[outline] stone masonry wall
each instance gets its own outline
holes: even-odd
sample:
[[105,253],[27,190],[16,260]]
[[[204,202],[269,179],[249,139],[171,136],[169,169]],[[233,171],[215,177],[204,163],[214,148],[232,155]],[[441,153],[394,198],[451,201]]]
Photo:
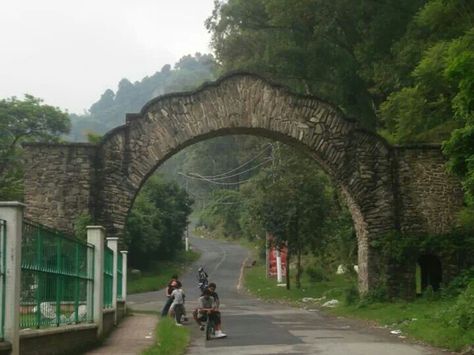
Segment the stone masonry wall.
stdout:
[[449,232],[455,223],[456,215],[462,207],[463,201],[463,192],[458,178],[446,172],[446,158],[443,156],[439,145],[400,147],[394,148],[398,166],[398,191],[400,204],[398,208],[401,232],[407,234],[443,234]]
[[94,203],[94,190],[96,145],[85,144],[30,144],[25,147],[25,184],[24,188],[26,208],[25,216],[39,223],[68,232],[72,232],[75,219],[83,212],[90,212]]

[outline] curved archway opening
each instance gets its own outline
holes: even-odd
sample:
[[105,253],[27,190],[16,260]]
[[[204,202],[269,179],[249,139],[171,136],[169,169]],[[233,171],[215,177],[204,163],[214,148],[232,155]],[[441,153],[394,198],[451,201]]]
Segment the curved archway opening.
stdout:
[[[141,184],[140,191],[147,189],[147,181],[157,174],[165,172],[169,181],[179,182],[181,188],[188,191],[195,201],[194,208],[199,210],[199,215],[194,215],[194,223],[216,232],[232,237],[236,229],[240,228],[238,221],[242,216],[237,214],[238,207],[246,206],[242,196],[236,196],[247,186],[247,198],[257,193],[255,186],[249,187],[250,181],[260,172],[269,172],[276,169],[275,165],[291,156],[306,160],[301,170],[314,171],[314,177],[323,180],[326,196],[331,202],[331,215],[325,223],[325,234],[322,239],[315,230],[315,237],[302,249],[307,258],[303,257],[304,268],[313,274],[317,273],[324,275],[336,274],[338,265],[344,264],[344,269],[352,273],[353,267],[357,262],[358,245],[353,220],[363,221],[361,213],[350,199],[350,194],[341,187],[305,146],[296,142],[283,144],[279,141],[270,140],[257,134],[247,135],[224,135],[217,137],[204,139],[189,145],[155,166]],[[265,232],[259,231],[258,242],[264,242]],[[322,245],[333,254],[323,255]],[[227,220],[218,219],[227,213]],[[204,161],[199,164],[192,164],[199,160]],[[293,262],[299,255],[293,254]],[[244,238],[250,238],[248,231]],[[353,280],[358,279],[353,272]],[[285,170],[277,169],[279,174]],[[187,159],[189,164],[182,164]],[[292,172],[286,174],[293,177]],[[128,259],[133,261],[133,255]],[[304,209],[312,206],[303,206]]]

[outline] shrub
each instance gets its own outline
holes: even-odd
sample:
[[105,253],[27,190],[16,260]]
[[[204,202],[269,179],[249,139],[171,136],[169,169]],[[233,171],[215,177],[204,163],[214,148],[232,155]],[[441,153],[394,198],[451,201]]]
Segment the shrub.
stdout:
[[465,291],[458,296],[458,299],[454,307],[452,308],[451,313],[452,320],[451,323],[465,330],[474,329],[474,280],[469,283],[469,284]]
[[310,280],[310,281],[315,282],[327,281],[328,279],[326,275],[326,272],[320,267],[313,265],[306,267],[306,272]]
[[449,283],[447,287],[443,289],[443,294],[446,296],[457,296],[466,289],[468,285],[474,278],[474,267],[472,268],[463,270]]

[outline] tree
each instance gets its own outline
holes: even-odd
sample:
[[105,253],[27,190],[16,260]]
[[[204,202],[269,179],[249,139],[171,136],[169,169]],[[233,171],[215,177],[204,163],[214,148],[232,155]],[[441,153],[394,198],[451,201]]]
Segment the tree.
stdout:
[[445,71],[445,75],[454,82],[457,87],[456,94],[452,101],[453,110],[457,119],[463,126],[453,131],[449,140],[444,143],[444,150],[449,158],[449,169],[461,177],[465,193],[467,206],[462,215],[463,224],[467,226],[474,232],[474,30],[470,29],[465,36],[451,43]]
[[182,237],[187,225],[187,219],[191,211],[192,202],[185,190],[181,189],[174,183],[168,182],[158,175],[153,175],[146,183],[138,195],[128,217],[126,227],[125,240],[130,252],[130,264],[136,267],[147,268],[153,260],[161,259],[170,260],[182,249]]
[[399,74],[407,71],[405,80],[398,87],[394,86],[392,92],[380,108],[380,113],[386,128],[394,140],[401,143],[414,142],[440,142],[449,138],[451,131],[463,124],[454,117],[460,117],[456,103],[459,99],[462,92],[462,83],[467,83],[469,79],[463,80],[456,72],[455,66],[469,71],[469,66],[459,63],[472,58],[472,24],[474,20],[474,6],[472,2],[461,0],[431,0],[414,16],[406,35],[394,47],[397,51],[395,57],[399,64],[395,66],[393,72]]
[[[303,251],[313,249],[323,238],[323,232],[332,207],[331,195],[327,189],[328,181],[314,162],[300,154],[296,154],[283,147],[283,154],[278,154],[277,160],[271,168],[264,169],[253,186],[248,185],[246,195],[255,197],[245,206],[251,210],[250,215],[254,215],[264,230],[272,234],[277,245],[288,245],[287,265],[289,265],[291,256],[295,255],[297,268],[296,275],[296,287],[300,289],[301,283],[300,278],[302,273],[301,260]],[[289,274],[287,274],[287,287],[289,288]]]
[[425,0],[339,0],[231,0],[224,2],[217,2],[212,16],[207,20],[206,24],[213,37],[212,43],[218,60],[223,64],[223,70],[238,69],[250,70],[263,74],[287,85],[297,92],[319,96],[341,107],[348,116],[354,117],[364,126],[372,130],[376,128],[376,109],[388,94],[378,82],[390,72],[385,63],[390,62],[391,52],[391,45],[403,36],[407,24]]
[[213,192],[210,200],[206,207],[203,210],[201,214],[201,223],[205,224],[211,231],[217,229],[226,237],[236,238],[240,233],[239,217],[240,215],[240,194],[237,190],[218,189]]
[[60,140],[60,136],[68,132],[70,127],[70,121],[67,113],[62,111],[58,108],[44,104],[42,100],[30,95],[25,95],[24,99],[20,100],[15,97],[7,99],[0,100],[0,200],[17,199],[22,199],[21,184],[22,175],[21,158],[21,143],[28,142],[56,142]]

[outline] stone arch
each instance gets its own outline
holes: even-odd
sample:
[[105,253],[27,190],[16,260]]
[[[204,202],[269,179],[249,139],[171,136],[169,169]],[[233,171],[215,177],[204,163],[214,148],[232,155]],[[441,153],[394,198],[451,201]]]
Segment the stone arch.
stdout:
[[446,173],[444,166],[445,161],[438,146],[391,147],[379,136],[362,129],[353,121],[348,119],[334,106],[315,97],[297,95],[254,74],[233,73],[192,92],[170,94],[152,100],[145,105],[140,113],[127,115],[125,124],[107,133],[99,144],[31,144],[26,146],[25,197],[28,216],[52,227],[70,231],[77,216],[84,212],[90,212],[97,222],[105,226],[108,236],[121,236],[129,210],[142,185],[161,163],[183,148],[204,139],[230,134],[250,134],[272,138],[305,150],[323,167],[343,193],[352,215],[358,239],[359,281],[360,290],[365,292],[376,284],[378,272],[376,256],[369,243],[379,236],[395,229],[405,233],[446,233],[453,224],[456,212],[462,205],[462,191],[458,180]]
[[245,74],[232,74],[214,83],[206,85],[194,92],[168,95],[153,100],[146,104],[140,113],[127,116],[126,124],[110,132],[104,139],[100,147],[102,184],[97,216],[105,225],[110,234],[120,234],[130,207],[139,189],[150,174],[167,158],[190,144],[209,138],[229,134],[250,134],[268,137],[306,150],[327,172],[344,193],[356,227],[359,244],[359,259],[362,289],[368,289],[371,280],[367,277],[370,266],[369,236],[387,232],[396,226],[396,217],[392,180],[391,151],[383,139],[359,128],[356,123],[345,118],[339,110],[317,98],[292,94],[285,88],[270,83],[255,75]]

